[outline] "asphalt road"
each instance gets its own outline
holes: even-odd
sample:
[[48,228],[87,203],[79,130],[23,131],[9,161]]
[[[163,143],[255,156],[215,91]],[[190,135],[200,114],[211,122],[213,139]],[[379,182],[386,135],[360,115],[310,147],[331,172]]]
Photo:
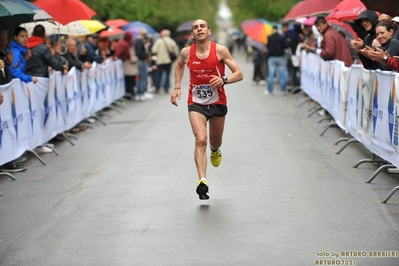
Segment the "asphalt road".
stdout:
[[[143,102],[128,102],[121,115],[111,110],[112,118],[105,118],[106,127],[96,121],[94,128],[79,133],[74,147],[66,142],[57,143],[56,148],[60,155],[42,155],[47,164],[43,166],[35,159],[28,160],[26,172],[16,174],[16,182],[0,176],[0,191],[4,194],[0,198],[0,265],[225,265],[271,265],[296,266],[315,265],[316,260],[333,260],[337,252],[340,265],[371,265],[390,266],[399,265],[399,192],[386,204],[379,203],[391,189],[399,184],[398,176],[382,173],[370,184],[364,183],[378,166],[370,164],[355,169],[351,166],[360,159],[369,157],[368,151],[359,144],[352,145],[339,155],[334,155],[338,147],[332,144],[343,135],[338,129],[331,129],[322,137],[318,136],[323,129],[316,114],[307,119],[309,105],[298,108],[299,101],[292,95],[263,95],[266,86],[249,85],[252,78],[252,66],[240,53],[235,57],[245,73],[245,81],[227,86],[229,106],[222,149],[223,159],[221,166],[217,168],[208,165],[208,178],[211,200],[201,202],[195,192],[197,178],[193,158],[194,140],[188,120],[185,91],[178,107],[171,106],[168,95],[156,95],[155,100]],[[371,258],[369,251],[395,251],[394,258]],[[341,253],[357,251],[367,253]]]

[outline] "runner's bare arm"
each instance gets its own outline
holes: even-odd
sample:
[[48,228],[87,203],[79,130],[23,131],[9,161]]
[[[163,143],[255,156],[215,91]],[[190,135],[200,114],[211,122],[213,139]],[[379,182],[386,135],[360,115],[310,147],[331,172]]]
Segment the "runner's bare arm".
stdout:
[[188,62],[190,49],[191,48],[187,47],[182,49],[179,57],[175,65],[175,84],[174,89],[171,95],[171,103],[176,106],[178,106],[177,101],[178,100],[180,100],[181,94],[181,82],[183,77],[185,65]]
[[226,74],[228,81],[228,83],[234,83],[243,80],[244,77],[242,72],[240,68],[236,62],[233,58],[231,54],[226,47],[225,47],[221,45],[217,44],[216,49],[217,55],[220,61],[224,62],[228,67],[231,71],[233,73],[227,76]]

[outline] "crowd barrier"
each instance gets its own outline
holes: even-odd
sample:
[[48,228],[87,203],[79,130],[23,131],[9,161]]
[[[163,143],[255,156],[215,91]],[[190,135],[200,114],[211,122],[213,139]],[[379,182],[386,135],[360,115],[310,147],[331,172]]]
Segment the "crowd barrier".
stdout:
[[317,55],[303,52],[301,59],[301,89],[312,99],[319,103],[333,118],[338,126],[347,133],[362,144],[374,154],[391,163],[392,168],[399,168],[399,140],[398,136],[399,130],[398,108],[399,104],[399,74],[393,71],[367,70],[360,65],[353,65],[349,68],[345,67],[342,61],[325,61]]
[[66,76],[58,72],[52,73],[49,78],[39,78],[37,83],[25,83],[18,79],[13,79],[10,83],[0,86],[4,96],[4,101],[0,108],[0,165],[16,159],[27,150],[31,150],[40,145],[47,142],[57,135],[71,129],[81,121],[110,105],[116,100],[122,98],[125,93],[123,67],[121,60],[107,60],[105,64],[98,64],[94,63],[92,68],[82,72],[73,67]]

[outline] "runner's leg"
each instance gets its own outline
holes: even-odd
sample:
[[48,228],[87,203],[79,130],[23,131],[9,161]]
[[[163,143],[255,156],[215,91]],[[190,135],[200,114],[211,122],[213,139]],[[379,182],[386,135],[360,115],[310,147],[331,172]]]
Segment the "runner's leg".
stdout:
[[222,138],[224,129],[225,120],[225,116],[221,116],[223,117],[214,117],[210,119],[209,120],[209,128],[210,144],[211,148],[216,149],[217,149],[221,146],[222,142]]
[[195,136],[195,146],[194,157],[199,178],[206,178],[206,167],[207,161],[206,157],[207,137],[207,130],[206,128],[207,124],[207,120],[205,116],[200,113],[193,111],[189,111],[189,117],[194,136]]

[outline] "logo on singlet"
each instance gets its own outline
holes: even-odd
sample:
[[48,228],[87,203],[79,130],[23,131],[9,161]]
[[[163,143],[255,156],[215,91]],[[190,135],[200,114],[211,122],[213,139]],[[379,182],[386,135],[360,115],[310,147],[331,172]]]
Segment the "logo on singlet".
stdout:
[[193,61],[192,64],[198,64],[198,65],[202,63],[198,61]]

